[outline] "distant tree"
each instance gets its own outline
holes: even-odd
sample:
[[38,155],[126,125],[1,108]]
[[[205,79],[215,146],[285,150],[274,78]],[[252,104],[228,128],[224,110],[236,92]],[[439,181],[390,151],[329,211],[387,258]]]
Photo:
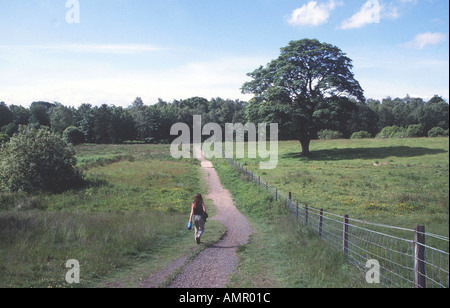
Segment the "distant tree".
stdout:
[[73,125],[73,112],[71,108],[63,106],[64,105],[58,104],[50,110],[50,122],[52,131],[53,131],[60,134],[61,135],[67,127]]
[[143,141],[150,137],[151,133],[150,134],[151,126],[149,110],[140,97],[137,97],[132,104],[130,108],[130,113],[134,121],[138,140]]
[[[349,111],[346,107],[355,106],[348,101],[353,99],[363,102],[364,98],[362,89],[352,72],[352,60],[345,55],[340,49],[335,46],[314,40],[305,39],[298,41],[291,41],[287,47],[281,49],[281,54],[278,59],[272,61],[265,67],[261,67],[253,72],[248,74],[253,80],[244,84],[242,88],[243,93],[253,93],[257,99],[256,103],[260,104],[267,102],[271,105],[283,106],[283,109],[289,116],[296,132],[296,136],[302,147],[302,155],[310,155],[309,145],[312,139],[328,120],[333,121],[345,121]],[[340,108],[338,105],[345,102],[345,107]]]
[[137,132],[133,118],[129,109],[124,109],[121,107],[116,107],[112,106],[112,129],[114,133],[114,139],[113,137],[115,143],[121,143],[128,140],[135,140],[137,136]]
[[430,130],[435,127],[440,127],[444,129],[444,130],[449,128],[449,104],[444,101],[441,97],[435,96],[428,102],[423,106],[418,107],[414,112],[412,116],[414,117],[416,123],[422,124],[425,132]]
[[94,127],[95,121],[95,113],[93,108],[91,104],[82,104],[74,113],[74,123],[83,133],[85,137],[85,142],[90,143],[95,143]]
[[54,107],[55,107],[55,105],[47,102],[33,102],[30,107],[30,117],[29,122],[35,125],[40,126],[44,126],[51,127],[50,114],[50,109]]
[[13,122],[14,118],[14,116],[13,114],[8,107],[5,102],[0,102],[0,128],[9,124]]
[[77,127],[73,126],[68,126],[64,131],[62,135],[64,140],[68,143],[70,143],[75,146],[85,142],[85,136],[83,132]]
[[104,104],[99,107],[94,108],[94,126],[93,130],[96,144],[108,144],[113,143],[113,135],[112,118],[112,114],[111,110],[109,106]]
[[3,127],[2,130],[5,133],[9,136],[12,137],[17,130],[20,124],[21,125],[28,125],[29,123],[30,113],[29,109],[27,109],[21,106],[11,105],[10,104],[9,109],[13,115],[13,121],[9,124]]

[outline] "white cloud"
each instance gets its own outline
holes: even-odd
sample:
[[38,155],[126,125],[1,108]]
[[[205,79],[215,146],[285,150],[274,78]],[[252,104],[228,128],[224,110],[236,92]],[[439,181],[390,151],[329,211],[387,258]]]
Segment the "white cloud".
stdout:
[[326,23],[330,15],[330,12],[336,8],[336,6],[340,4],[333,0],[331,0],[325,4],[324,3],[320,4],[316,1],[311,1],[301,7],[294,10],[291,14],[288,20],[288,23],[293,26],[316,26],[321,24]]
[[446,40],[446,35],[441,33],[437,33],[428,32],[424,33],[421,33],[416,36],[413,40],[402,45],[407,48],[423,49],[428,45],[437,45],[441,43]]
[[381,6],[378,0],[368,0],[361,8],[358,12],[348,19],[343,21],[341,25],[341,29],[351,29],[360,28],[368,24],[375,23],[380,23]]

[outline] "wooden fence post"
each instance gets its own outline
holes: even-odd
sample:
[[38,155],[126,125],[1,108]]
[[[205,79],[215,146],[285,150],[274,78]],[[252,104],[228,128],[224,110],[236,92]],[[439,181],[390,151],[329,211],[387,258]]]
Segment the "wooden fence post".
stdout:
[[346,215],[344,217],[343,235],[343,252],[346,257],[348,256],[348,221],[349,217],[350,216]]
[[308,212],[308,205],[305,205],[305,224],[308,225],[308,219],[309,221]]
[[278,191],[279,190],[275,189],[275,198],[277,202],[278,200]]
[[415,226],[415,237],[414,241],[415,249],[415,288],[426,288],[426,279],[425,256],[425,226]]
[[322,237],[322,233],[323,219],[323,209],[320,210],[319,221],[319,228],[318,233],[319,231],[319,237]]

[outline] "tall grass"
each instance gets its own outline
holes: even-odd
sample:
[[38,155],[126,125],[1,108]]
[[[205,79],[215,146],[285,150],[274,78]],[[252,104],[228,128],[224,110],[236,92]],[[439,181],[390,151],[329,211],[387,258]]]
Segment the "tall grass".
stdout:
[[164,244],[164,240],[183,237],[184,233],[179,226],[184,225],[185,217],[181,215],[165,215],[157,211],[134,213],[62,213],[36,212],[27,212],[5,213],[0,214],[0,249],[2,253],[0,257],[0,287],[69,287],[65,280],[65,274],[68,270],[65,266],[65,262],[70,259],[75,259],[80,262],[82,280],[80,286],[87,287],[92,286],[119,268],[130,266],[139,259],[148,257],[152,252]]
[[246,180],[238,170],[224,160],[216,160],[214,164],[222,183],[231,193],[238,209],[250,219],[254,231],[248,244],[237,249],[240,259],[238,268],[231,278],[230,287],[245,288],[275,287],[294,288],[323,287],[362,287],[367,286],[360,272],[347,263],[342,254],[327,245],[307,229],[303,229],[299,224],[295,223],[285,207],[263,192],[253,183]]
[[[85,178],[88,184],[85,188],[71,190],[58,194],[37,193],[33,194],[18,194],[0,193],[0,287],[90,287],[99,285],[119,272],[126,271],[144,261],[149,275],[153,269],[153,262],[161,258],[167,262],[198,248],[186,227],[191,201],[197,192],[205,193],[205,186],[201,182],[199,163],[195,160],[175,160],[171,158],[168,146],[159,145],[105,146],[84,145],[77,148],[78,165],[84,169]],[[65,281],[65,262],[70,259],[79,260],[81,268],[81,285],[68,285]],[[219,238],[224,232],[218,225],[212,231],[212,238]],[[171,256],[161,256],[162,251],[171,246],[180,248],[171,251]],[[164,266],[164,262],[158,261],[159,267]]]

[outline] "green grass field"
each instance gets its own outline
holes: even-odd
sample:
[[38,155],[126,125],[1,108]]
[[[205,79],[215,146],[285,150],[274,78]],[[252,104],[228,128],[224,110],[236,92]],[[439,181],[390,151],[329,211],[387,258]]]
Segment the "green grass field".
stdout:
[[[186,253],[192,258],[203,248],[194,244],[192,233],[185,230],[193,195],[198,192],[207,193],[207,188],[202,179],[198,161],[193,159],[175,160],[169,156],[169,145],[85,145],[77,147],[78,166],[83,170],[87,184],[84,188],[57,194],[16,194],[0,193],[0,287],[93,287],[115,285],[136,287],[140,279],[144,279]],[[273,170],[258,170],[258,160],[240,159],[241,163],[283,192],[292,192],[295,199],[310,206],[341,215],[346,213],[351,217],[410,229],[419,224],[425,225],[428,232],[449,236],[449,138],[423,138],[419,139],[381,139],[313,141],[311,148],[313,155],[307,158],[300,156],[299,142],[279,142],[279,166]],[[232,194],[237,206],[251,221],[255,231],[248,244],[238,249],[240,264],[230,283],[232,287],[367,287],[358,271],[347,263],[340,252],[330,247],[309,231],[291,220],[285,209],[249,182],[224,160],[214,160],[215,166],[225,186]],[[81,267],[81,285],[68,285],[65,281],[65,262],[70,259],[79,259]],[[215,221],[210,221],[204,239],[206,244],[215,242],[223,235],[224,227]],[[214,215],[214,209],[207,199],[210,216]]]
[[[136,286],[140,278],[145,278],[188,252],[192,257],[205,247],[197,247],[190,232],[186,228],[192,200],[197,192],[206,193],[197,160],[172,160],[167,145],[97,146],[86,145],[76,148],[79,167],[84,169],[87,186],[82,189],[73,190],[60,194],[0,194],[0,287],[86,287],[105,286],[107,282],[116,285]],[[65,262],[70,259],[79,260],[81,269],[81,285],[68,285],[65,281]],[[204,239],[206,245],[216,241],[223,235],[224,229],[218,222],[210,221]],[[215,209],[207,202],[212,214]],[[132,271],[139,267],[139,274]]]
[[[448,203],[449,165],[448,138],[424,139],[388,139],[312,141],[313,156],[307,158],[299,156],[300,148],[298,142],[279,142],[280,158],[278,168],[271,170],[259,170],[259,160],[237,159],[240,163],[283,192],[292,192],[294,199],[315,208],[323,208],[329,212],[341,215],[346,214],[358,219],[412,229],[419,224],[425,224],[427,232],[448,236],[449,220]],[[365,282],[363,274],[347,263],[341,251],[326,244],[317,236],[317,232],[305,227],[284,213],[271,196],[223,160],[216,160],[215,165],[224,184],[232,192],[238,207],[250,218],[256,231],[249,244],[239,249],[241,261],[230,285],[238,287],[262,287],[266,286],[289,287],[374,287]],[[371,227],[378,231],[412,240],[414,234],[402,230]],[[448,251],[448,242],[427,237],[427,245]]]
[[349,264],[341,253],[328,245],[315,234],[295,221],[290,215],[284,205],[275,202],[274,198],[264,193],[256,184],[249,181],[241,173],[225,160],[214,160],[215,167],[223,184],[231,193],[238,209],[248,217],[254,231],[249,240],[248,244],[238,248],[239,264],[229,283],[229,287],[236,288],[340,288],[369,287],[358,270]]
[[311,145],[312,157],[300,157],[300,144],[296,141],[279,143],[279,163],[277,168],[272,170],[259,170],[259,161],[250,159],[237,159],[247,168],[257,174],[284,193],[292,192],[293,198],[306,205],[340,215],[347,214],[353,218],[413,229],[415,225],[425,225],[428,232],[449,236],[449,142],[448,138],[338,140],[313,141]]

